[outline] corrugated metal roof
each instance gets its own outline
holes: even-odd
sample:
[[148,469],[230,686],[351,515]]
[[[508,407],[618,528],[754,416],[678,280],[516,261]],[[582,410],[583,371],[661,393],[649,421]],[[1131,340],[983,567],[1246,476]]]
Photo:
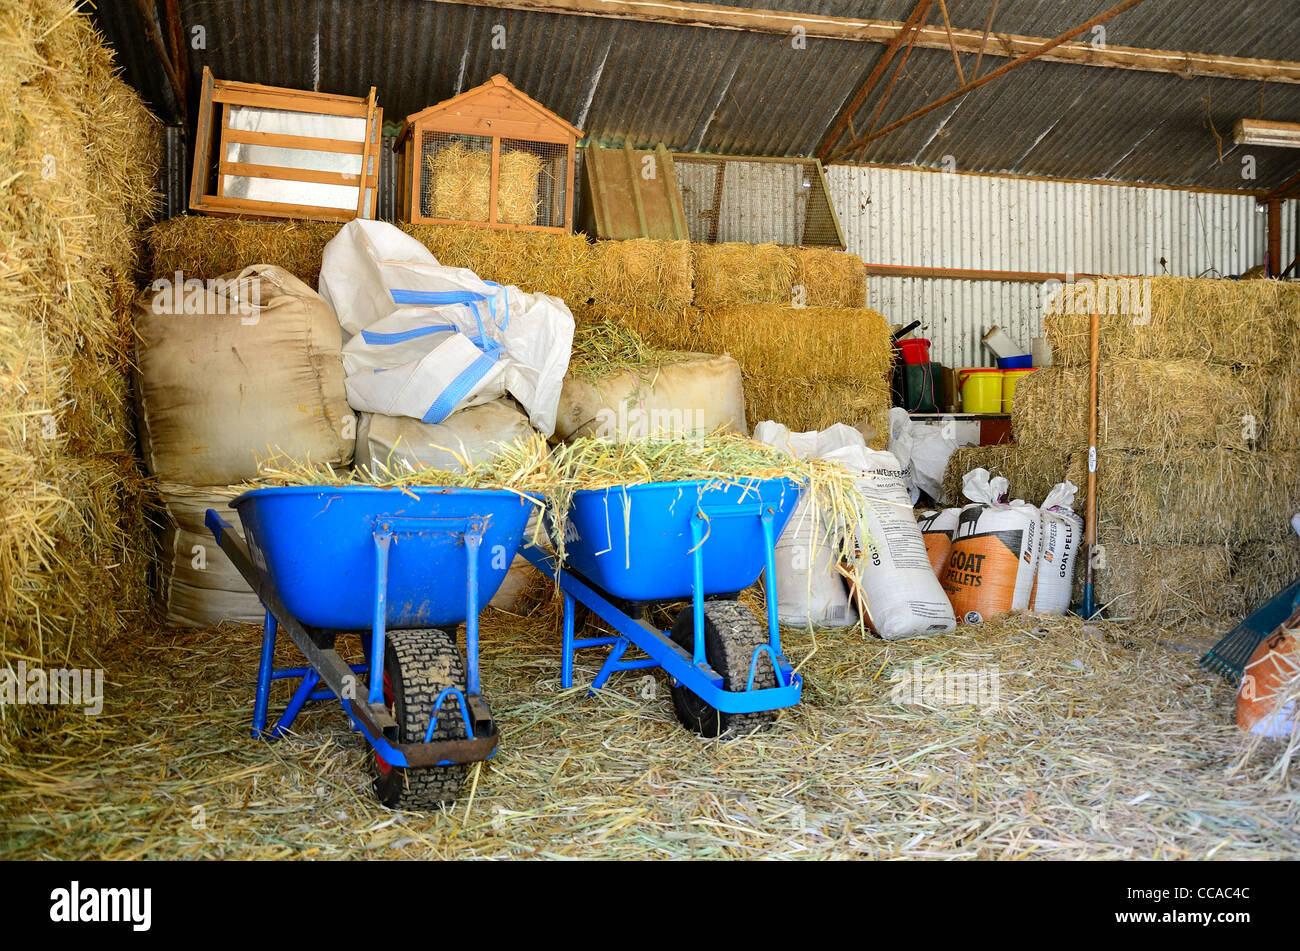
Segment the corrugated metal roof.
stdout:
[[[814,152],[839,111],[869,74],[882,45],[809,38],[806,49],[794,49],[786,36],[494,9],[416,0],[179,0],[187,37],[202,26],[207,48],[188,51],[191,80],[208,64],[218,77],[362,96],[373,83],[388,119],[399,119],[499,73],[604,144],[646,147],[662,141],[672,149],[740,154],[806,155]],[[1232,150],[1231,127],[1236,118],[1261,114],[1272,119],[1300,122],[1300,85],[1200,79],[1053,63],[1032,63],[870,144],[859,158],[874,163],[938,166],[948,154],[959,169],[1259,190],[1281,183],[1300,163],[1294,150],[1254,148],[1257,178],[1241,179],[1241,150]],[[1220,0],[1149,0],[1106,25],[1108,43],[1269,58],[1294,58],[1300,42],[1293,0],[1246,0],[1226,7]],[[132,81],[161,113],[169,110],[165,83],[132,1],[115,0],[96,13]],[[913,49],[878,123],[879,127],[952,90],[958,84],[949,51]],[[1107,5],[1101,0],[1085,9],[1046,0],[1000,0],[993,30],[1051,37],[1077,24]],[[729,4],[902,21],[915,0],[734,0]],[[950,0],[952,25],[982,31],[991,0]],[[862,129],[886,84],[882,82],[853,120]],[[494,48],[494,27],[505,27],[504,48]],[[1211,123],[1224,140],[1222,165]],[[985,72],[1006,60],[985,58]],[[968,74],[975,62],[970,53],[962,58]]]

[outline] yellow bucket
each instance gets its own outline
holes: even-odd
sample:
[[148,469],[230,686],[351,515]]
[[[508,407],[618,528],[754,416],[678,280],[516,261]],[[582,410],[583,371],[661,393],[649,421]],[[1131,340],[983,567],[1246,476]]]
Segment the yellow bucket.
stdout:
[[995,414],[1001,412],[1003,392],[1003,376],[1005,371],[985,368],[969,368],[957,371],[962,400],[962,408],[965,413],[984,414]]
[[1002,391],[1002,413],[1011,413],[1016,387],[1020,379],[1029,373],[1034,372],[1036,368],[1004,371]]

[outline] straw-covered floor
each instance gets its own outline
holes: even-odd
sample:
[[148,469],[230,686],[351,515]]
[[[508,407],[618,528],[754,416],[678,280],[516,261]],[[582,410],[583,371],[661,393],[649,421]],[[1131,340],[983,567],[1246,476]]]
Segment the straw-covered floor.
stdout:
[[[58,743],[32,742],[0,767],[0,854],[7,858],[196,858],[727,857],[1026,858],[1279,858],[1300,856],[1300,794],[1293,775],[1280,779],[1281,744],[1263,743],[1235,774],[1246,743],[1232,721],[1232,688],[1196,666],[1195,656],[1112,625],[1018,615],[930,640],[887,643],[851,634],[787,632],[786,649],[806,677],[804,700],[764,734],[723,742],[702,740],[678,726],[663,675],[619,674],[597,698],[584,696],[598,657],[580,653],[574,690],[559,688],[558,628],[553,615],[524,619],[488,611],[484,625],[483,684],[504,731],[500,751],[450,813],[429,815],[386,812],[370,795],[364,753],[335,705],[318,706],[299,720],[297,737],[270,745],[248,738],[258,633],[253,627],[166,634],[100,656],[110,686],[100,717],[62,715]],[[922,708],[891,702],[892,672],[919,663],[921,671],[998,672],[999,705]]]

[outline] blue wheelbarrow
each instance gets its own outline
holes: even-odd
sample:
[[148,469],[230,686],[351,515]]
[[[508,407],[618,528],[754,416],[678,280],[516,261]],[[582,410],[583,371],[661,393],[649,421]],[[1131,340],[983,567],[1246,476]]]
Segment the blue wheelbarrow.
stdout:
[[[580,648],[609,647],[608,653],[590,689],[601,689],[613,672],[660,667],[670,676],[675,713],[686,727],[707,737],[750,732],[772,720],[775,710],[798,704],[803,680],[782,655],[778,625],[774,562],[774,544],[796,508],[800,489],[792,480],[774,479],[732,483],[700,481],[667,482],[575,492],[565,524],[564,565],[557,566],[555,555],[529,543],[520,552],[538,569],[556,581],[564,597],[561,685],[572,687],[574,654]],[[735,599],[766,570],[767,630]],[[579,638],[575,634],[577,601],[613,628],[615,635]],[[690,600],[667,632],[645,620],[648,606]],[[624,659],[633,644],[648,657]]]
[[[254,712],[253,737],[269,739],[283,736],[308,700],[336,700],[374,751],[375,792],[384,806],[425,810],[456,799],[469,763],[493,757],[500,733],[479,690],[478,611],[496,593],[520,544],[534,500],[506,490],[302,486],[247,491],[232,502],[244,529],[246,545],[216,510],[207,509],[205,521],[218,543],[266,607]],[[299,682],[279,722],[266,729],[271,682],[281,679]],[[309,666],[273,669],[277,628],[288,633]],[[338,632],[360,632],[365,663],[349,665],[334,648]],[[456,626],[466,624],[466,655],[457,650]]]

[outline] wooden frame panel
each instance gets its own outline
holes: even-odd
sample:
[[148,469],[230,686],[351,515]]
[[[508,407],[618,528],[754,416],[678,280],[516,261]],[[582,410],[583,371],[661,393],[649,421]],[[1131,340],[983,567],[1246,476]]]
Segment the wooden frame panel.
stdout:
[[[367,97],[349,97],[214,79],[209,68],[204,67],[190,193],[190,210],[222,217],[293,218],[346,222],[356,217],[373,218],[378,212],[379,172],[381,157],[382,114],[373,86]],[[317,115],[359,118],[366,124],[363,139],[356,140],[231,129],[230,109],[241,106]],[[357,203],[353,209],[225,196],[224,178],[229,175],[277,181],[290,181],[356,187]],[[360,156],[360,173],[334,172],[232,161],[226,159],[230,143]],[[215,187],[208,185],[215,172]]]

